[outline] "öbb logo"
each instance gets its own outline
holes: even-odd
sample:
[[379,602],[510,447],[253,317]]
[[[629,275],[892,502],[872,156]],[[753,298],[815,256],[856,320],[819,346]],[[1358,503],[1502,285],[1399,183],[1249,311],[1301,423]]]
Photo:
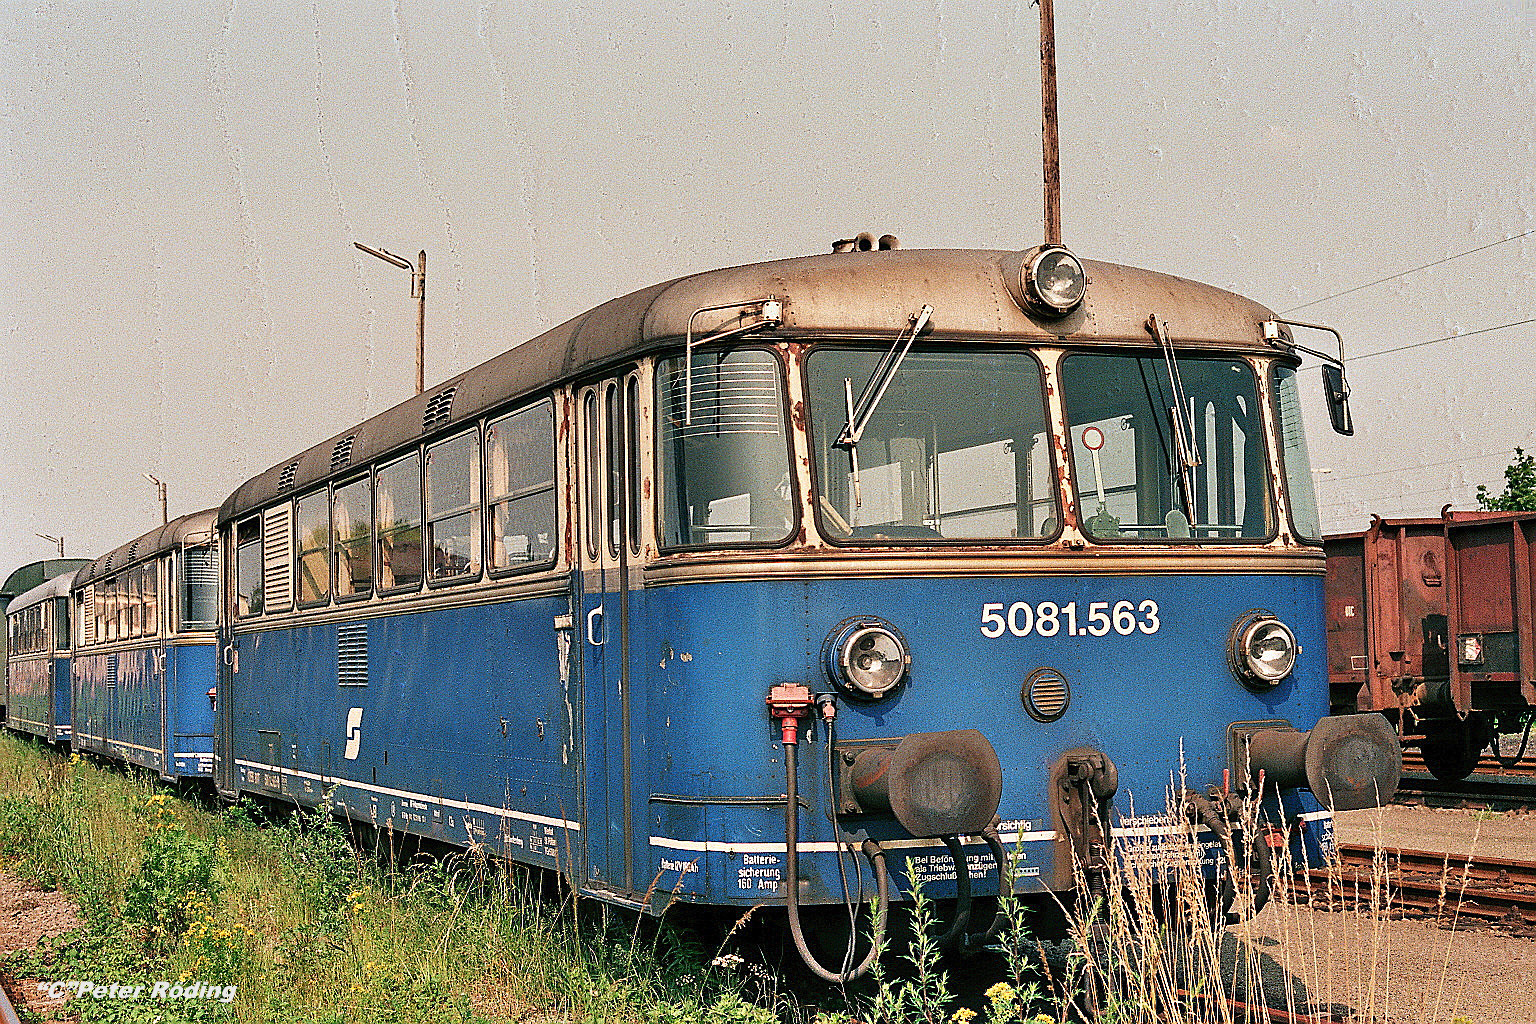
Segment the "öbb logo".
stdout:
[[354,707],[349,710],[346,723],[346,743],[344,751],[344,759],[354,760],[358,757],[361,740],[361,721],[364,710],[358,707]]

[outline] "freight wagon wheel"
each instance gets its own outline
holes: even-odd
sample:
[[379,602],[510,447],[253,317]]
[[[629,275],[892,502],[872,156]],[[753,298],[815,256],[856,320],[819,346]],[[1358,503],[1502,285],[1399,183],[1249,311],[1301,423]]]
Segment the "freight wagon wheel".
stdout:
[[1433,725],[1425,722],[1425,736],[1420,748],[1427,768],[1434,777],[1445,782],[1458,782],[1466,778],[1477,766],[1480,760],[1482,747],[1478,742],[1480,735],[1474,736],[1474,724],[1470,721]]

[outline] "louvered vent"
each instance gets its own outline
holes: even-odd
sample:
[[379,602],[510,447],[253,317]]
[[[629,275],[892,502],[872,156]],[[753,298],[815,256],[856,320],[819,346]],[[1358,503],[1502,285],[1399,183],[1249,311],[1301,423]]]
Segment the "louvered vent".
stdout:
[[294,486],[298,461],[296,460],[284,467],[279,479],[277,488],[278,494],[285,494],[291,491]]
[[134,541],[131,545],[128,553],[127,562],[131,563],[136,560],[138,545],[139,541]]
[[109,687],[116,687],[118,680],[118,654],[108,654],[106,673],[106,685]]
[[422,428],[424,433],[437,427],[448,423],[451,418],[452,403],[457,390],[457,385],[445,389],[432,396],[424,411]]
[[263,517],[264,606],[268,612],[283,611],[291,606],[291,505],[285,504],[265,511]]
[[330,465],[332,473],[349,465],[352,457],[352,449],[356,438],[356,434],[350,434],[338,441],[333,449]]
[[104,568],[104,573],[110,573],[114,570],[115,556],[115,550],[107,556]]
[[83,600],[81,606],[83,641],[87,644],[93,644],[97,642],[97,627],[95,597],[95,584],[87,585],[83,593]]
[[337,664],[338,684],[344,686],[367,686],[368,679],[367,623],[344,623],[338,627],[337,642]]
[[1053,722],[1062,717],[1070,701],[1070,689],[1065,677],[1054,669],[1042,668],[1031,673],[1024,683],[1021,695],[1026,711],[1035,719],[1042,722]]

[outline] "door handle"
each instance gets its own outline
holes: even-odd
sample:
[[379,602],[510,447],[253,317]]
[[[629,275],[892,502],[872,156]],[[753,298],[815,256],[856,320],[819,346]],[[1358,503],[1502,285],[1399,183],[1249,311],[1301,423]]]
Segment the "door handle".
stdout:
[[605,642],[597,636],[596,629],[603,623],[603,605],[598,605],[588,613],[586,621],[587,642],[593,646],[602,646]]

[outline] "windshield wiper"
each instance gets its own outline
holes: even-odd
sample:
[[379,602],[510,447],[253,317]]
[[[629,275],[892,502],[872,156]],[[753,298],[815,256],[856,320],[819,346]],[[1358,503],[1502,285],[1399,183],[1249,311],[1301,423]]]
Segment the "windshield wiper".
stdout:
[[1186,394],[1179,369],[1176,355],[1165,324],[1152,313],[1145,326],[1159,342],[1165,363],[1174,402],[1169,411],[1177,451],[1180,494],[1183,510],[1191,523],[1195,522],[1193,470],[1202,463],[1196,443],[1197,431],[1193,409]]
[[851,479],[855,508],[862,507],[857,446],[873,414],[917,336],[927,324],[933,312],[933,306],[924,304],[918,312],[910,316],[910,332],[899,336],[877,365],[855,401],[850,378],[845,378],[845,397],[847,421],[833,445],[849,450]]

